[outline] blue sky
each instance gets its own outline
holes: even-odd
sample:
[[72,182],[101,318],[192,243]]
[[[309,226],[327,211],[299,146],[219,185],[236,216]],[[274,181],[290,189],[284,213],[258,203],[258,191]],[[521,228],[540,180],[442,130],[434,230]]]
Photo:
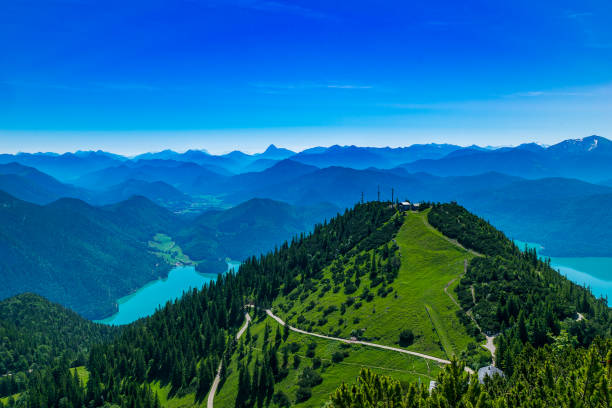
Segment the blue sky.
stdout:
[[151,150],[201,148],[214,152],[262,150],[269,142],[296,149],[317,145],[347,144],[396,146],[432,142],[491,145],[507,145],[530,141],[553,143],[566,138],[598,134],[612,138],[612,4],[608,1],[393,1],[177,0],[167,1],[22,0],[4,2],[0,10],[0,152],[91,149],[96,148],[129,154]]

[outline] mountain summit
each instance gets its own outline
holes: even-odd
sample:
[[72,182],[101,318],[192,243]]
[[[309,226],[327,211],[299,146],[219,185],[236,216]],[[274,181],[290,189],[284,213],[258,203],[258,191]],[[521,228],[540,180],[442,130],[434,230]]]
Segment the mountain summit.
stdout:
[[569,139],[552,146],[548,149],[549,151],[564,154],[583,154],[593,152],[600,154],[612,154],[612,141],[603,137],[594,135],[588,137],[575,139]]
[[277,148],[274,144],[270,144],[266,150],[262,153],[255,155],[261,158],[276,160],[283,160],[295,155],[296,153],[290,150],[283,148]]

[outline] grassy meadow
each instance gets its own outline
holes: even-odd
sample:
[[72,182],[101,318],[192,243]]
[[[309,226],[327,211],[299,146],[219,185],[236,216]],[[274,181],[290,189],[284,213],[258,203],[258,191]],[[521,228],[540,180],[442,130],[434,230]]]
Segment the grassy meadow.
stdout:
[[[298,322],[298,316],[303,316],[309,322],[316,322],[312,331],[348,338],[359,332],[361,338],[386,345],[397,346],[400,332],[405,329],[411,329],[416,339],[407,349],[447,359],[460,354],[472,340],[455,314],[459,309],[443,290],[450,283],[448,290],[451,294],[459,277],[464,271],[464,262],[471,259],[473,255],[450,241],[427,223],[427,212],[403,214],[404,222],[395,239],[399,252],[401,264],[397,278],[389,285],[393,291],[384,297],[377,295],[370,301],[355,302],[342,313],[342,304],[348,304],[344,286],[322,293],[321,285],[314,285],[314,289],[304,300],[290,301],[287,296],[278,298],[274,305],[274,312],[294,326],[302,327]],[[370,286],[371,280],[365,274],[352,297],[357,295]],[[354,267],[356,258],[364,254],[359,254],[344,265],[349,268]],[[332,279],[330,268],[326,268],[323,279]],[[376,293],[376,286],[369,291]]]

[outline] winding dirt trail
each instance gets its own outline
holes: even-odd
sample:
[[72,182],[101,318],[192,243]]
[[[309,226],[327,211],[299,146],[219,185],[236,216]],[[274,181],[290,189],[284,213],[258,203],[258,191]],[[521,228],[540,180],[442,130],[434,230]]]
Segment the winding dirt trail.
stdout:
[[[218,367],[216,375],[208,395],[207,404],[207,408],[213,408],[214,402],[214,397],[220,382],[220,377],[222,366],[222,361]],[[243,335],[252,319],[249,314],[245,312],[245,321],[243,325],[237,333],[236,338],[237,340]]]
[[495,357],[496,347],[494,343],[494,338],[495,340],[496,335],[492,336],[489,336],[485,334],[486,340],[486,344],[482,346],[491,353],[492,359],[492,365],[495,366]]
[[[374,343],[357,340],[343,339],[305,331],[288,325],[290,330],[305,335],[351,344],[360,344],[365,346],[377,348],[411,355],[444,364],[450,364],[451,362],[447,360],[424,354],[403,349]],[[266,314],[283,326],[287,324],[279,317],[273,314],[273,313],[270,309],[266,309]],[[465,370],[471,374],[474,372],[469,367],[465,367]]]
[[[478,328],[480,332],[484,334],[486,338],[486,343],[482,347],[486,349],[491,353],[492,361],[492,365],[495,365],[495,357],[496,347],[494,341],[497,335],[489,336],[485,333],[481,329],[470,310],[464,312],[474,323]],[[444,291],[454,304],[462,310],[463,309],[454,297],[447,290],[457,278],[455,278],[448,282],[444,289]],[[474,305],[476,304],[475,294],[473,285],[470,288]],[[464,262],[464,270],[463,277],[467,272],[467,266],[468,264],[467,259]],[[579,321],[581,317],[582,317],[579,313]]]

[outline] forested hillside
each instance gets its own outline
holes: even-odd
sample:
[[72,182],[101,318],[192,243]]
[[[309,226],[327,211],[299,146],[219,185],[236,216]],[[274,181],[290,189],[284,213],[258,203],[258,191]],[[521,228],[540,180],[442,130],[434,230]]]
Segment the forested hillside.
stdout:
[[[27,390],[9,402],[9,406],[37,407],[126,406],[130,407],[203,406],[220,363],[220,385],[214,403],[220,407],[320,406],[338,386],[329,403],[339,407],[369,406],[365,399],[395,401],[392,406],[420,407],[449,406],[575,406],[608,407],[610,379],[610,310],[604,301],[595,299],[589,291],[566,280],[531,252],[523,253],[499,231],[456,204],[436,205],[421,212],[398,213],[391,204],[374,202],[360,205],[260,257],[249,258],[235,274],[227,274],[201,290],[194,290],[151,316],[128,327],[115,340],[93,347],[86,362],[87,382],[83,381],[65,360],[30,375]],[[481,384],[458,360],[466,361],[475,369],[490,363],[489,353],[477,344],[484,339],[481,332],[498,335],[495,363],[506,375]],[[247,311],[254,321],[239,341],[234,339]],[[362,373],[354,390],[341,382],[352,383],[362,367],[372,371]],[[424,386],[432,379],[439,383],[431,395]],[[290,322],[292,329],[271,313],[277,313]]]
[[172,214],[140,197],[117,205],[105,208],[93,207],[79,200],[63,199],[45,206],[40,206],[24,202],[0,192],[0,266],[3,283],[0,287],[0,299],[23,292],[35,292],[72,309],[89,318],[99,318],[113,313],[115,300],[149,281],[166,275],[170,268],[148,249],[147,241],[157,232],[165,232],[173,227]]
[[486,222],[456,204],[434,205],[429,215],[430,223],[450,237],[457,239],[460,243],[485,255],[473,259],[468,266],[466,275],[462,278],[457,289],[457,294],[463,308],[469,311],[483,330],[490,335],[498,333],[496,359],[498,366],[510,375],[514,372],[517,356],[526,344],[537,347],[553,343],[559,339],[568,338],[582,346],[588,346],[597,336],[612,337],[612,312],[605,299],[596,299],[589,290],[570,281],[551,268],[548,261],[540,259],[534,249],[522,251],[501,233]]
[[201,272],[222,273],[227,269],[226,258],[241,260],[270,250],[299,233],[311,230],[314,224],[336,214],[336,208],[330,205],[299,208],[270,200],[253,200],[227,210],[207,212],[194,219],[177,215],[141,196],[134,196],[123,202],[100,207],[92,206],[75,199],[63,199],[41,206],[22,201],[0,191],[0,269],[3,283],[0,288],[0,299],[26,292],[38,293],[75,311],[88,318],[97,319],[109,316],[116,311],[115,301],[153,280],[165,277],[176,262],[184,262],[165,253],[152,241],[161,234],[177,244]]
[[[202,214],[191,221],[177,234],[176,239],[183,249],[195,259],[215,259],[221,255],[232,259],[241,260],[264,253],[303,232],[310,231],[316,223],[334,217],[339,210],[331,205],[322,205],[311,207],[297,207],[281,202],[265,199],[253,199],[226,210],[209,211]],[[206,273],[205,268],[200,269]]]
[[27,373],[51,365],[56,359],[63,358],[72,366],[83,365],[87,359],[92,345],[112,340],[119,330],[116,328],[94,323],[81,317],[74,312],[34,294],[22,294],[0,302],[0,373],[0,398],[22,391],[25,387]]
[[455,362],[446,368],[437,376],[435,388],[430,392],[426,384],[414,382],[407,384],[401,382],[393,375],[379,375],[366,369],[361,372],[355,384],[344,384],[333,392],[329,401],[329,408],[375,407],[379,406],[403,408],[456,407],[502,408],[511,407],[578,407],[607,408],[611,406],[612,400],[609,389],[612,385],[612,342],[609,338],[594,343],[588,348],[574,348],[569,343],[560,342],[538,349],[529,348],[517,355],[515,363],[519,373],[509,378],[495,376],[480,383],[477,375],[471,376],[463,370],[462,364]]
[[217,361],[229,360],[236,344],[228,341],[228,335],[234,332],[243,319],[243,304],[251,302],[261,305],[270,305],[284,285],[291,286],[299,280],[309,280],[338,255],[349,253],[358,243],[361,250],[368,250],[379,245],[380,241],[369,237],[394,214],[395,210],[379,203],[372,203],[358,206],[326,224],[317,226],[311,235],[302,237],[261,258],[251,258],[244,263],[237,275],[226,275],[210,286],[191,293],[147,319],[127,329],[116,342],[92,349],[87,366],[90,376],[86,388],[77,387],[66,366],[60,365],[50,372],[44,371],[33,375],[29,390],[22,398],[27,406],[59,406],[62,396],[67,398],[71,406],[80,406],[84,401],[98,407],[104,401],[131,406],[155,406],[155,396],[146,388],[141,388],[140,384],[158,381],[169,385],[174,395],[193,393],[195,397],[204,397],[211,383]]

